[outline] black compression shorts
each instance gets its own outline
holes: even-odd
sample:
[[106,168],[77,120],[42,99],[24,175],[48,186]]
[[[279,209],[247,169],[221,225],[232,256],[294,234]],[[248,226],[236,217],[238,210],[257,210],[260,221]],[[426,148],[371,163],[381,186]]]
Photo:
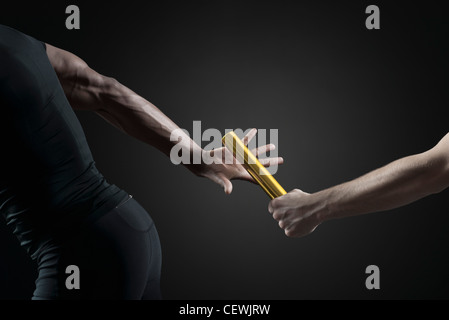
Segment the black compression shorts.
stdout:
[[[35,300],[62,299],[130,299],[134,300],[149,299],[160,299],[161,248],[157,232],[153,222],[147,213],[133,198],[130,198],[94,222],[83,226],[77,235],[62,243],[49,248],[39,258],[38,278],[33,298]],[[66,272],[67,266],[75,265],[79,270],[78,289],[66,285],[67,281],[71,282],[76,273]]]

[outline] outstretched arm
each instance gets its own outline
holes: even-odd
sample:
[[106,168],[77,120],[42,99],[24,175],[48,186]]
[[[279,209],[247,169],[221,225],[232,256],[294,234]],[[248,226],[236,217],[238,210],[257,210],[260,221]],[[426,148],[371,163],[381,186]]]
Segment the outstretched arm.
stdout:
[[349,182],[312,194],[308,194],[300,190],[296,189],[283,196],[271,201],[269,205],[269,211],[278,222],[280,227],[285,230],[286,235],[294,237],[304,236],[310,233],[321,223],[327,220],[392,209],[413,202],[426,196],[440,192],[449,186],[449,134],[447,134],[437,145],[425,152],[400,159]]
[[[67,98],[74,109],[94,111],[115,126],[126,133],[155,147],[167,155],[169,155],[171,147],[177,142],[170,142],[171,131],[180,128],[155,106],[113,78],[101,75],[87,65],[83,60],[71,53],[53,46],[46,44],[48,57],[59,79]],[[192,152],[201,152],[201,148],[195,144],[192,144]]]
[[[178,143],[182,144],[191,152],[191,159],[196,153],[200,159],[205,151],[180,130],[177,130],[178,141],[171,141],[170,137],[173,131],[179,128],[176,124],[154,105],[114,79],[100,74],[89,67],[83,60],[71,53],[47,44],[47,54],[68,99],[73,108],[94,111],[106,120],[127,134],[136,138],[156,148],[168,156],[172,147]],[[215,163],[210,165],[202,164],[184,165],[196,175],[206,177],[222,186],[226,193],[231,193],[232,189],[231,179],[253,180],[242,166],[238,164],[225,165]],[[258,155],[274,149],[274,145],[267,145],[254,150]],[[283,162],[282,158],[263,160],[266,166],[281,164]],[[226,148],[221,148],[214,152],[215,157],[225,158]],[[247,144],[255,134],[255,129],[244,138]]]

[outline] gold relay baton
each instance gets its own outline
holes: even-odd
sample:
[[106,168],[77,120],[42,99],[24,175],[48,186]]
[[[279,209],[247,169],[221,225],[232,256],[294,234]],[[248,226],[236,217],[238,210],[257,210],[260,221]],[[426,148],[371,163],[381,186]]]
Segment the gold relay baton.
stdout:
[[255,155],[246,147],[240,138],[236,135],[234,131],[230,131],[222,138],[222,142],[227,149],[232,153],[237,160],[241,162],[244,167],[247,171],[268,195],[272,199],[281,196],[287,193],[268,171],[259,161]]

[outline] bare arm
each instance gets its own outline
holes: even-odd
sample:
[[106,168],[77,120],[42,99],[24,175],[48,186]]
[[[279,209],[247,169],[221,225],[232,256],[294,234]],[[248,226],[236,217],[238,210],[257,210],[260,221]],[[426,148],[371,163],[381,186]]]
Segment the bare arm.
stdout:
[[[47,44],[47,54],[68,99],[73,108],[93,111],[127,134],[153,146],[168,156],[172,147],[179,141],[170,141],[170,137],[173,131],[179,128],[176,124],[154,105],[114,79],[100,74],[89,67],[83,60],[71,53]],[[226,193],[230,193],[232,189],[231,179],[253,180],[240,164],[225,165],[216,163],[209,165],[203,164],[185,166],[196,175],[206,177],[222,186]],[[196,154],[202,155],[205,151],[185,134],[178,130],[177,132],[181,137],[180,143],[190,150],[192,156]],[[276,158],[265,161],[266,166],[279,164],[283,162],[282,158]],[[257,153],[262,154],[273,149],[273,145],[259,147]],[[255,131],[251,131],[245,139],[246,143],[255,135]],[[225,157],[226,148],[221,148],[220,152],[213,153]]]
[[[101,75],[92,69],[80,58],[70,53],[47,44],[47,51],[50,61],[58,76],[67,98],[74,109],[94,111],[116,127],[128,134],[161,150],[164,154],[169,155],[170,150],[175,142],[170,142],[171,131],[180,128],[155,106],[113,78]],[[192,142],[193,152],[201,152],[201,148]]]
[[321,223],[327,220],[392,209],[415,201],[431,194],[438,193],[449,186],[449,134],[447,134],[437,145],[425,152],[400,159],[351,181],[312,194],[308,194],[296,189],[285,195],[270,202],[269,210],[288,236],[302,236],[311,232]]

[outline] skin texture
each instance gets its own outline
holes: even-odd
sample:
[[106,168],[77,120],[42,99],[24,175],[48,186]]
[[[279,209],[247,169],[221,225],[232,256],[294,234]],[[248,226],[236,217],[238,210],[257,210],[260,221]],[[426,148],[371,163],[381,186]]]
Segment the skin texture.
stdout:
[[311,194],[306,193],[298,189],[293,190],[287,194],[273,200],[269,203],[268,210],[279,223],[279,227],[283,229],[286,235],[290,237],[300,237],[311,233],[323,222],[331,219],[347,217],[396,208],[410,203],[432,194],[438,193],[449,186],[449,134],[446,134],[433,148],[422,153],[409,156],[400,159],[351,181]]
[[[200,177],[205,177],[221,186],[228,195],[232,192],[232,179],[246,180],[255,183],[253,179],[241,165],[235,161],[231,164],[224,164],[224,159],[229,157],[229,152],[225,147],[206,152],[200,147],[184,133],[178,141],[170,141],[171,132],[180,128],[159,109],[151,103],[114,79],[100,74],[93,70],[83,60],[71,53],[47,44],[47,54],[71,105],[74,109],[94,111],[110,123],[125,133],[146,143],[156,148],[168,156],[172,147],[179,143],[189,148],[192,156],[208,152],[215,161],[211,164],[191,164],[185,165],[191,172]],[[265,167],[282,164],[284,160],[280,157],[274,158],[259,159]],[[252,150],[257,156],[274,149],[275,145],[269,144]],[[253,129],[242,139],[246,145],[256,135],[257,129]]]

